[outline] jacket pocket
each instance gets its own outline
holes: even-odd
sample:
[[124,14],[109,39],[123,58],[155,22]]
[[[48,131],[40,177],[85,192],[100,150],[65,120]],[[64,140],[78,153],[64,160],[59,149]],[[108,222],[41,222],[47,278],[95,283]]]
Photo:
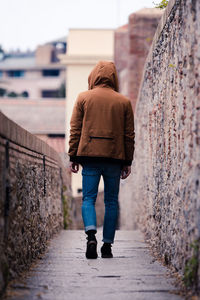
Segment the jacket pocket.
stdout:
[[107,157],[112,157],[115,151],[115,141],[114,137],[109,136],[97,135],[89,135],[88,152],[88,154],[92,156]]
[[95,136],[89,136],[91,140],[92,139],[104,139],[113,140],[113,137],[109,137]]

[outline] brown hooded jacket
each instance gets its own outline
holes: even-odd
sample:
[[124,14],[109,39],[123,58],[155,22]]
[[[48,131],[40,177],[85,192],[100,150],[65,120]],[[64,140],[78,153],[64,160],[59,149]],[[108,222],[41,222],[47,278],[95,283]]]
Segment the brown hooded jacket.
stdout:
[[88,78],[89,90],[79,94],[74,106],[70,124],[71,128],[70,132],[69,149],[68,153],[70,157],[70,161],[73,161],[81,163],[85,161],[111,161],[119,163],[123,166],[130,165],[133,159],[134,147],[134,121],[132,107],[129,99],[119,93],[118,92],[118,81],[116,69],[114,63],[110,62],[100,61],[94,68]]

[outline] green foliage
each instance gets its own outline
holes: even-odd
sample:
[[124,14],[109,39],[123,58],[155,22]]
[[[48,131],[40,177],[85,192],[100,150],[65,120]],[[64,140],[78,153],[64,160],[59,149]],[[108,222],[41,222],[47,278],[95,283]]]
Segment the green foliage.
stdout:
[[67,189],[66,185],[65,187],[64,185],[62,189],[63,191],[62,195],[63,211],[63,215],[64,229],[67,229],[71,222],[70,216],[69,213],[69,207],[67,198],[64,193]]
[[58,93],[59,98],[65,98],[66,94],[66,87],[64,82],[63,82],[60,87]]
[[0,88],[0,97],[6,96],[8,97],[15,98],[19,97],[28,98],[28,96],[29,96],[27,91],[21,92],[23,93],[18,93],[14,91],[9,91],[9,92],[5,89],[4,88]]
[[183,280],[184,284],[188,287],[196,286],[197,285],[198,277],[198,270],[199,264],[198,260],[199,250],[199,245],[200,241],[198,240],[196,240],[190,245],[192,249],[193,247],[193,253],[192,257],[188,260],[185,266]]
[[0,266],[3,277],[2,279],[1,277],[1,284],[4,284],[1,286],[0,295],[0,299],[2,295],[1,293],[3,292],[2,288],[5,289],[8,283],[9,279],[9,274],[10,276],[8,262],[4,253],[3,249],[0,250],[2,250],[1,253],[1,259]]
[[3,53],[4,55],[4,51],[2,45],[0,45],[0,53]]
[[16,92],[12,91],[13,92],[10,92],[6,95],[9,97],[15,98],[19,96],[18,95]]
[[148,37],[147,36],[146,41],[151,43],[153,39],[152,37]]
[[165,9],[167,7],[169,0],[161,0],[161,2],[156,4],[154,1],[153,4],[154,4],[156,8]]
[[170,63],[169,66],[171,68],[176,69],[176,66],[175,65]]

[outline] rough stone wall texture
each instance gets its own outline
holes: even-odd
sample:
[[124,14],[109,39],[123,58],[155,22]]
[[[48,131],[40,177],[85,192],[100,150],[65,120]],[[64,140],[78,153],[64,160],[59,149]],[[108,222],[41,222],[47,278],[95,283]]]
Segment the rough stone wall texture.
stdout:
[[[137,228],[139,223],[145,232],[151,243],[163,257],[167,263],[171,264],[183,275],[185,266],[190,262],[192,257],[196,259],[198,255],[191,246],[196,242],[199,248],[200,234],[200,95],[199,91],[200,87],[200,1],[188,0],[171,0],[159,25],[153,43],[152,48],[148,56],[144,72],[143,80],[135,113],[136,137],[136,147],[135,156],[132,168],[133,174],[121,186],[120,194],[121,210],[121,227],[126,228]],[[199,284],[197,279],[195,284]]]
[[63,187],[69,185],[63,165],[57,153],[45,143],[23,129],[0,113],[0,197],[0,290],[2,290],[10,278],[16,277],[20,272],[28,267],[34,258],[44,251],[48,239],[63,227],[63,196],[68,197]]
[[154,8],[144,9],[130,15],[128,25],[118,28],[115,33],[115,62],[118,73],[119,79],[120,92],[129,97],[135,111],[135,107],[137,99],[144,66],[146,57],[147,57],[150,46],[159,21],[162,14],[161,10]]

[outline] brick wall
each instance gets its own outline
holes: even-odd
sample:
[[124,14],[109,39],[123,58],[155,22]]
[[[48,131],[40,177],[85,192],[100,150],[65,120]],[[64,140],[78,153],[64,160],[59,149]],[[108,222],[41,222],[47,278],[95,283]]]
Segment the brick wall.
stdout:
[[[154,38],[152,48],[148,56],[144,72],[143,81],[135,113],[136,137],[136,147],[134,163],[132,167],[133,173],[121,187],[120,195],[121,209],[121,226],[127,228],[137,228],[139,224],[159,254],[164,258],[165,262],[173,265],[185,278],[186,282],[199,288],[200,286],[198,274],[199,249],[200,233],[200,97],[199,89],[200,85],[200,2],[191,0],[185,1],[171,0],[159,25]],[[126,197],[124,197],[124,189],[126,189]],[[189,275],[190,270],[194,273]]]
[[47,242],[52,235],[60,230],[63,226],[63,199],[65,199],[64,212],[69,218],[70,197],[69,181],[60,158],[56,152],[46,144],[16,124],[0,113],[0,199],[0,292],[4,287],[9,279],[17,276],[23,270],[29,267],[33,259],[37,257],[40,253],[44,251]]
[[118,74],[119,82],[119,86],[120,92],[127,96],[128,96],[128,88],[127,81],[128,61],[129,49],[128,30],[128,24],[118,28],[115,32],[115,37],[114,49],[115,47],[114,54],[114,59],[116,67]]
[[149,9],[143,9],[130,15],[128,24],[121,27],[116,30],[115,35],[115,53],[114,57],[116,66],[118,72],[119,80],[120,92],[131,99],[134,111],[138,95],[143,69],[148,52],[151,45],[154,34],[158,23],[162,14],[161,10],[154,8]]

